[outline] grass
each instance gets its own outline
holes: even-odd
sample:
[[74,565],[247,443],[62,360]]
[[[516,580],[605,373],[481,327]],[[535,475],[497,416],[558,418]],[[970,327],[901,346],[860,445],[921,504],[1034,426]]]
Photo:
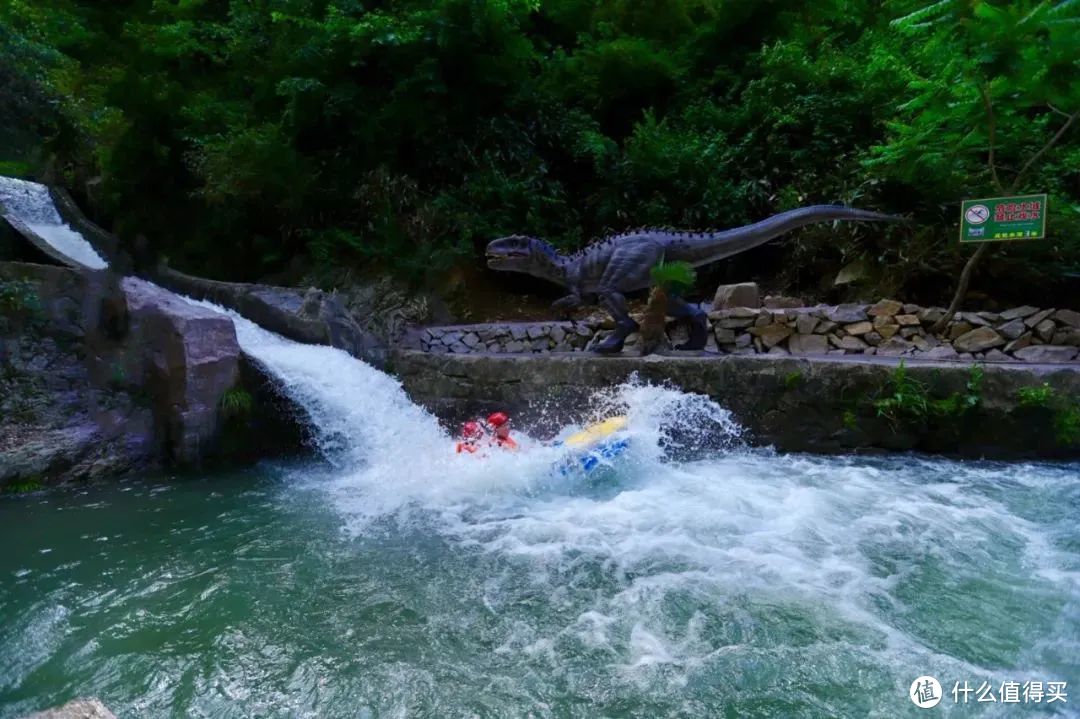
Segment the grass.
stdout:
[[10,482],[4,485],[2,491],[6,494],[24,494],[37,491],[43,488],[42,482],[35,478],[26,478],[28,479]]
[[224,393],[220,401],[220,405],[222,416],[227,420],[247,418],[251,413],[253,406],[253,399],[250,393],[241,388],[233,388]]
[[1023,407],[1048,409],[1052,414],[1052,425],[1056,442],[1064,447],[1080,444],[1080,402],[1060,395],[1047,383],[1038,386],[1020,388],[1017,392],[1019,405]]
[[977,365],[971,365],[964,392],[955,392],[944,398],[932,397],[927,386],[910,375],[905,364],[902,360],[888,379],[884,395],[872,402],[878,416],[885,418],[894,423],[923,422],[932,417],[958,417],[978,406],[981,399],[981,389],[983,378],[983,369]]

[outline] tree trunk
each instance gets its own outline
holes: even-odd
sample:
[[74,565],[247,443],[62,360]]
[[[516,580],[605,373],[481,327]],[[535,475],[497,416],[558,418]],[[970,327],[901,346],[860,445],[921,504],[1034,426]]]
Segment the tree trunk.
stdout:
[[665,289],[659,286],[654,286],[650,291],[648,302],[639,330],[639,342],[640,354],[644,356],[652,353],[661,348],[666,348],[668,341],[666,334],[666,323],[668,298]]
[[955,293],[949,307],[946,312],[931,328],[931,334],[941,333],[955,315],[964,299],[975,267],[987,250],[989,243],[980,243],[978,248],[969,258],[963,267]]

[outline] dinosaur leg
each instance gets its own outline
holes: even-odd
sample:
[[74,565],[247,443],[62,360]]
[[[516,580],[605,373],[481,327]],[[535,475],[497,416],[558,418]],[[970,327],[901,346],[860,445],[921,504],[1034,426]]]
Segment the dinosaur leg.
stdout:
[[629,316],[626,300],[621,290],[648,287],[651,268],[664,256],[664,247],[660,243],[647,242],[621,246],[615,249],[610,256],[599,283],[600,304],[614,317],[616,327],[611,336],[594,349],[601,353],[613,353],[621,351],[626,337],[638,329],[638,323]]
[[707,315],[698,305],[689,303],[682,299],[673,295],[668,295],[667,313],[679,319],[688,319],[690,323],[689,339],[686,343],[675,346],[676,350],[704,350],[707,340]]
[[557,311],[562,319],[571,319],[572,312],[580,307],[585,303],[583,299],[578,293],[572,293],[559,299],[552,303],[552,309]]
[[594,348],[595,353],[609,354],[621,352],[627,336],[638,329],[638,323],[631,318],[627,310],[626,298],[620,293],[612,291],[599,294],[600,304],[611,314],[615,321],[616,327],[610,336]]

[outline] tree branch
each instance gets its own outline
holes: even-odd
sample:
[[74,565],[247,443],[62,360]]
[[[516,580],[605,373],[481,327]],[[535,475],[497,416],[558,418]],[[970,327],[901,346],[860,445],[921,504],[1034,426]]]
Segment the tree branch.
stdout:
[[988,162],[993,182],[998,191],[1005,192],[997,173],[995,161],[995,145],[996,123],[991,100],[988,90],[985,84],[980,84],[979,88],[988,119],[988,143],[989,149]]
[[1071,116],[1070,115],[1056,107],[1051,103],[1047,103],[1047,107],[1054,112],[1063,116],[1067,118]]
[[[975,266],[986,252],[989,243],[983,242],[971,256],[963,267],[955,294],[945,314],[931,328],[931,333],[941,332],[953,318],[964,298]],[[1076,110],[1053,137],[1027,161],[1016,176],[1009,190],[1009,195],[1016,192],[1024,176],[1037,160],[1047,152],[1065,133],[1080,116],[1080,110]],[[995,185],[999,190],[1004,191],[999,181],[994,164],[994,139],[995,125],[989,96],[981,85],[980,90],[988,113],[990,145],[989,162]],[[1058,112],[1056,108],[1050,108]]]
[[1069,128],[1080,116],[1080,110],[1076,110],[1068,119],[1053,137],[1036,153],[1030,158],[1017,175],[1010,190],[1014,192],[1019,188],[1021,180],[1026,173],[1040,157],[1048,151],[1065,133]]

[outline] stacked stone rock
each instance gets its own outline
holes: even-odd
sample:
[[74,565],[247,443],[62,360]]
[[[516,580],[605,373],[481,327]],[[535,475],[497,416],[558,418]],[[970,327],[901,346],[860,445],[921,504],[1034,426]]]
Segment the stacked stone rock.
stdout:
[[709,314],[717,347],[724,352],[747,354],[757,353],[806,355],[849,354],[892,356],[917,356],[927,359],[1003,361],[1058,362],[1074,360],[1080,351],[1080,313],[1066,309],[1043,309],[1027,306],[1000,312],[959,312],[940,335],[930,334],[930,328],[945,314],[942,308],[926,308],[884,299],[873,305],[850,304],[804,308],[773,309],[733,308],[718,310]]
[[583,350],[596,334],[600,326],[597,322],[537,322],[535,323],[485,324],[427,328],[421,331],[415,341],[421,350],[436,353],[499,353],[566,352]]
[[[802,307],[788,298],[765,298],[766,307],[728,307],[708,313],[711,329],[707,351],[736,354],[809,355],[870,355],[947,360],[1054,362],[1080,361],[1080,312],[1054,308],[1018,307],[1002,312],[961,312],[936,336],[929,329],[944,315],[944,308],[926,308],[889,299],[872,304]],[[586,351],[604,339],[611,327],[610,321],[594,318],[581,322],[549,322],[432,327],[420,331],[406,346],[437,353],[517,353]],[[669,326],[675,343],[685,340],[685,327],[675,323]],[[636,333],[627,338],[627,351],[635,351]]]

